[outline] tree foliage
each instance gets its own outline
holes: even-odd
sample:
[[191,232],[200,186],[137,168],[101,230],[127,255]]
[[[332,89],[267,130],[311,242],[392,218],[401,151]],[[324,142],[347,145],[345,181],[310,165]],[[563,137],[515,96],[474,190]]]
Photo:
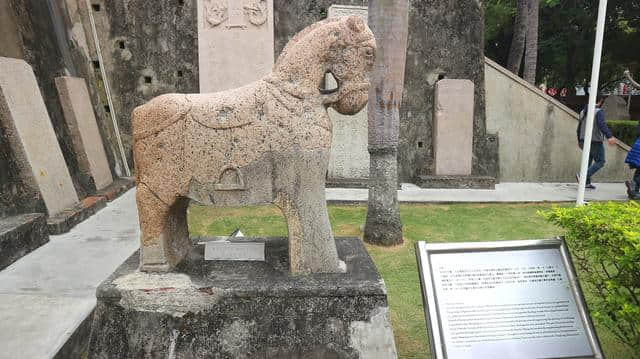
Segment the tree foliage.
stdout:
[[594,203],[587,206],[568,208],[555,208],[550,211],[541,213],[547,220],[567,230],[566,237],[574,262],[580,270],[579,277],[586,289],[596,294],[588,305],[594,319],[607,327],[617,336],[636,351],[640,351],[640,269],[638,265],[640,261],[640,205],[636,202],[625,203]]
[[[550,85],[572,88],[575,84],[585,84],[590,79],[598,6],[599,0],[540,0],[540,11],[537,82],[545,81]],[[636,77],[640,77],[640,0],[609,0],[608,4],[600,79],[601,86],[621,78],[624,70],[629,68]],[[506,65],[513,32],[516,9],[516,0],[485,0],[485,47],[486,55],[501,64]]]

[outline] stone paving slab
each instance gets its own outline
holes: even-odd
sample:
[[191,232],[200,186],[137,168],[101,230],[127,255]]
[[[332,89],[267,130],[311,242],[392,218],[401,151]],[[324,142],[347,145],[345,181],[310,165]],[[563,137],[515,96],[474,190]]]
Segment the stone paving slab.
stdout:
[[135,203],[135,190],[131,190],[107,205],[107,207],[63,235],[50,236],[50,242],[27,255],[0,272],[0,348],[0,358],[52,358],[94,308],[96,302],[95,291],[98,285],[138,248],[138,221]]

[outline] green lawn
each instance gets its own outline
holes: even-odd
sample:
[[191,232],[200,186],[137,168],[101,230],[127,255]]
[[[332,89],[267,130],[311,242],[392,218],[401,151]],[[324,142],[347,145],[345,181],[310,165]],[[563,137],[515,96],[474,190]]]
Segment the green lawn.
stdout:
[[[559,228],[547,223],[535,213],[539,210],[549,209],[552,205],[457,204],[453,205],[401,205],[400,210],[404,228],[405,244],[394,248],[384,248],[367,245],[368,250],[384,279],[388,289],[392,323],[397,347],[400,358],[428,358],[429,350],[414,248],[415,241],[442,242],[486,241],[549,238],[562,234]],[[287,232],[284,219],[276,207],[214,208],[192,206],[189,210],[189,228],[192,235],[226,235],[238,227],[247,236],[286,236]],[[361,236],[360,227],[365,221],[366,206],[329,206],[329,214],[335,236]],[[638,358],[630,349],[622,344],[605,328],[597,327],[598,334],[607,358]]]

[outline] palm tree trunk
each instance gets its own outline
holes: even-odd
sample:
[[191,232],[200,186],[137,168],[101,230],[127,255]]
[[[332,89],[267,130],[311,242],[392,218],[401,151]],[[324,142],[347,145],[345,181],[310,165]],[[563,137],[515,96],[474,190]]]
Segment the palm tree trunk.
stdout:
[[384,245],[392,245],[402,243],[402,225],[398,211],[397,194],[398,177],[397,172],[397,149],[399,134],[399,111],[402,100],[408,33],[408,0],[369,0],[369,24],[377,40],[377,51],[375,63],[371,78],[368,107],[368,147],[370,158],[369,199],[364,235],[364,240],[370,243]]
[[527,19],[526,35],[525,56],[523,78],[528,82],[535,86],[538,49],[538,35],[539,13],[539,0],[528,0]]
[[507,69],[518,76],[520,70],[525,47],[526,29],[528,10],[528,0],[517,0],[516,14],[511,45],[510,47],[507,65]]

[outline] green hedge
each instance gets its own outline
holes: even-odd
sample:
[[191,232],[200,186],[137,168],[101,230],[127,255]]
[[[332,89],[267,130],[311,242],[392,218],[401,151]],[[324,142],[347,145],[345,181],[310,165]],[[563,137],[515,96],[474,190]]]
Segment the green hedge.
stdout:
[[624,121],[612,120],[607,122],[607,124],[614,136],[630,146],[633,144],[638,136],[638,121]]
[[590,302],[590,310],[593,318],[607,327],[624,342],[640,353],[640,204],[632,201],[624,203],[596,203],[574,208],[554,208],[550,211],[539,213],[548,220],[566,229],[566,238],[574,262],[578,268],[580,280],[586,290],[595,294]]

